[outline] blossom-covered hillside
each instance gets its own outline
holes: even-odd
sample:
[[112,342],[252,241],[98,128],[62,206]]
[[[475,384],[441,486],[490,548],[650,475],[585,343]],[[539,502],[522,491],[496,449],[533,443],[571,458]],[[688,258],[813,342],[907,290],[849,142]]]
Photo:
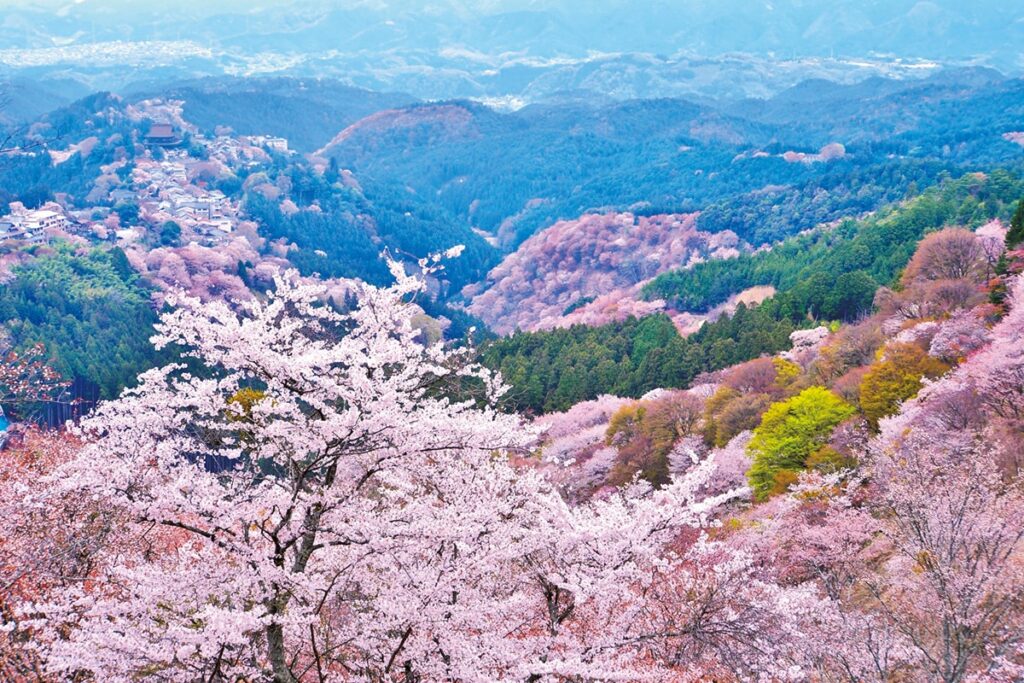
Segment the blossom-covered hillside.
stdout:
[[[530,423],[500,410],[501,381],[462,352],[421,338],[408,297],[425,286],[392,263],[397,284],[388,289],[359,285],[349,314],[321,306],[327,289],[287,274],[267,300],[228,306],[182,295],[169,300],[155,343],[180,345],[202,374],[177,363],[143,374],[139,387],[100,407],[69,437],[29,433],[2,458],[2,670],[12,680],[258,678],[281,683],[324,680],[715,680],[1004,681],[1024,675],[1024,493],[1021,488],[1024,405],[1024,252],[1003,249],[1004,232],[945,229],[922,240],[896,290],[880,293],[875,313],[844,326],[793,332],[791,349],[708,374],[688,390],[656,390],[636,401],[606,396]],[[1023,209],[1008,235],[1014,247]]]
[[[488,273],[486,282],[463,292],[473,298],[469,310],[498,332],[507,333],[516,329],[531,330],[565,326],[583,318],[591,325],[621,320],[631,315],[638,317],[660,310],[660,306],[637,301],[638,286],[663,271],[681,264],[692,264],[710,258],[728,258],[738,255],[741,243],[731,231],[711,234],[696,230],[696,214],[637,216],[630,213],[587,214],[575,220],[561,221],[532,237]],[[610,307],[607,302],[621,302]]]
[[[0,31],[12,44],[0,50],[0,683],[1024,683],[1024,78],[1010,54],[1024,42],[1012,3],[921,2],[682,0],[639,8],[635,0],[438,2],[300,0],[149,3],[8,0]],[[978,50],[979,36],[999,37],[1000,46]],[[767,54],[720,52],[733,43]]]

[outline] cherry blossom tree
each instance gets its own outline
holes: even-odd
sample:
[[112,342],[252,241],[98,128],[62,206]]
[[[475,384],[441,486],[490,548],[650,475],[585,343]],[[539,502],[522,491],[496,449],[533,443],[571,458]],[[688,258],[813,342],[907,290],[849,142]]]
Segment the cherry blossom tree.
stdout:
[[981,311],[975,310],[962,310],[957,312],[948,320],[944,322],[930,342],[929,351],[930,355],[946,361],[955,361],[984,346],[989,342],[989,331]]
[[[1022,330],[1021,282],[1013,282],[1010,312],[992,330],[993,342],[969,355],[961,365],[940,379],[926,382],[918,395],[905,403],[897,414],[880,422],[880,434],[861,449],[867,479],[844,483],[841,495],[834,495],[835,485],[818,487],[826,494],[809,497],[796,486],[804,521],[788,516],[768,542],[781,566],[791,572],[812,570],[831,598],[840,604],[841,624],[824,637],[831,652],[820,661],[829,672],[848,672],[848,680],[973,681],[1016,680],[1024,665],[1024,608],[1019,587],[1024,583],[1024,495],[1020,487],[1020,471],[1005,468],[1006,452],[1019,450],[1019,424],[1014,397],[1024,390],[1024,379],[1014,371],[1017,356],[1013,342]],[[859,642],[873,645],[869,653],[849,647]],[[862,665],[876,663],[873,674]]]
[[1009,282],[1007,303],[1011,306],[1009,312],[991,331],[991,344],[976,352],[961,373],[965,381],[972,385],[985,405],[994,413],[1004,418],[1018,420],[1024,419],[1024,276],[1016,276]]
[[0,403],[24,408],[34,403],[57,400],[70,383],[60,376],[46,361],[46,348],[41,344],[36,344],[21,352],[12,349],[0,357]]
[[[959,364],[937,379],[926,379],[873,430],[852,419],[820,437],[780,495],[752,506],[747,486],[751,433],[741,433],[717,450],[704,443],[697,428],[713,388],[650,394],[637,403],[607,396],[529,425],[497,409],[502,379],[473,363],[469,352],[426,341],[413,324],[424,284],[393,264],[395,284],[385,290],[356,282],[346,286],[346,313],[329,306],[326,286],[289,273],[275,278],[273,291],[230,305],[173,293],[155,342],[185,349],[181,362],[143,374],[138,385],[82,422],[78,440],[37,441],[0,461],[0,669],[7,677],[128,681],[371,681],[375,683],[772,680],[970,682],[1014,680],[1024,675],[1024,503],[1019,468],[1005,466],[1022,442],[1024,279],[1010,280],[1006,314],[991,326],[987,309],[965,310],[930,326],[919,340]],[[730,391],[784,395],[813,376],[845,377],[881,343],[877,319],[828,337],[805,366],[757,360],[721,374]],[[608,433],[632,445],[642,435],[665,452],[669,471],[658,489],[636,479],[592,492],[621,454],[603,443]]]
[[475,382],[486,400],[499,392],[494,377],[438,346],[426,348],[414,341],[404,301],[421,286],[395,266],[396,286],[386,290],[362,288],[359,308],[345,317],[318,303],[319,288],[280,280],[267,302],[240,303],[240,312],[180,295],[171,301],[179,307],[159,324],[157,345],[182,344],[203,368],[198,374],[179,364],[151,371],[118,401],[102,405],[82,427],[89,444],[59,475],[73,490],[107,499],[138,525],[150,524],[186,534],[155,563],[116,565],[84,603],[72,590],[51,615],[77,627],[72,638],[55,642],[51,663],[69,672],[82,667],[102,676],[127,676],[129,671],[158,671],[169,680],[192,680],[197,676],[271,675],[276,682],[293,681],[325,666],[382,677],[405,667],[443,678],[509,662],[480,663],[469,633],[486,631],[473,593],[495,587],[465,583],[460,573],[514,544],[509,537],[519,516],[530,512],[531,477],[515,475],[496,453],[523,446],[528,435],[515,419],[477,405],[478,398],[460,390]]
[[[83,450],[49,478],[48,496],[91,502],[118,519],[128,542],[106,552],[82,581],[66,581],[18,607],[18,628],[31,629],[45,643],[48,671],[64,679],[88,673],[101,680],[128,680],[417,681],[578,680],[667,676],[712,657],[750,671],[769,664],[770,624],[787,623],[788,591],[755,581],[750,562],[700,537],[700,529],[714,525],[714,510],[746,492],[731,490],[706,500],[700,492],[716,467],[710,458],[659,491],[637,485],[586,505],[570,506],[533,470],[512,468],[508,454],[522,451],[537,438],[529,427],[492,407],[503,389],[498,378],[470,362],[465,352],[420,343],[409,321],[421,283],[393,264],[396,284],[386,289],[354,284],[358,306],[345,315],[323,304],[323,288],[283,275],[269,294],[230,306],[176,294],[154,340],[187,349],[182,362],[148,372],[118,400],[101,405],[82,425]],[[656,605],[670,585],[677,585],[672,621],[652,619]],[[722,587],[709,593],[682,589],[706,574],[720,576]],[[725,623],[744,638],[720,637],[710,624]],[[702,619],[713,606],[724,623]]]
[[[743,487],[708,497],[703,495],[717,476],[717,464],[713,456],[697,462],[682,478],[654,493],[646,482],[627,487],[620,493],[565,512],[573,518],[572,527],[555,526],[542,536],[546,545],[529,556],[529,564],[547,600],[546,646],[564,653],[549,670],[560,680],[605,680],[623,677],[623,668],[609,668],[609,661],[619,663],[624,652],[630,656],[627,678],[682,681],[704,680],[716,674],[772,680],[801,680],[806,672],[801,665],[805,622],[828,612],[829,606],[813,586],[781,587],[759,573],[752,554],[712,539],[700,528],[717,525],[710,516],[719,506],[750,495]],[[690,532],[680,537],[680,520]]]
[[39,482],[74,457],[78,445],[63,434],[30,428],[14,445],[7,445],[0,458],[0,679],[12,681],[45,681],[44,663],[32,630],[21,626],[14,616],[20,605],[84,580],[103,562],[106,551],[124,551],[116,511],[105,508],[92,499],[73,495],[47,496]]
[[1024,582],[1021,554],[1024,549],[1024,497],[1017,486],[1003,483],[991,444],[975,432],[937,434],[923,426],[908,431],[905,421],[897,417],[887,423],[871,470],[879,491],[874,506],[887,522],[881,528],[894,549],[883,570],[866,578],[864,583],[876,600],[876,607],[894,629],[910,643],[917,656],[915,669],[923,679],[952,683],[967,680],[968,675],[985,671],[996,661],[1015,654],[1024,640],[1024,606],[1019,588]]
[[571,500],[586,499],[597,489],[606,483],[608,474],[617,459],[617,449],[605,445],[605,434],[612,415],[631,400],[603,394],[596,399],[579,403],[563,413],[550,413],[536,419],[533,425],[543,430],[540,444],[542,460],[546,466],[545,479],[558,486],[564,496]]
[[815,610],[813,622],[804,623],[807,665],[820,680],[850,682],[901,680],[913,667],[914,657],[910,644],[883,616],[866,604],[864,580],[874,576],[873,567],[892,549],[880,534],[880,524],[865,505],[867,491],[862,480],[849,471],[826,475],[811,470],[802,474],[786,496],[775,498],[759,510],[757,522],[739,534],[732,544],[769,559],[777,582],[783,584],[816,585],[828,599],[824,609]]

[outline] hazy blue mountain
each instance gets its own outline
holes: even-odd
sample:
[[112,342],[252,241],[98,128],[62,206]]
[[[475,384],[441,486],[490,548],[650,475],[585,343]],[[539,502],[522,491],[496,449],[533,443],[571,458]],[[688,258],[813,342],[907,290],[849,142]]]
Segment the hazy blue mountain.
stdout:
[[56,78],[39,81],[26,78],[18,78],[0,85],[0,101],[3,105],[0,115],[0,125],[11,124],[28,121],[86,95],[89,91],[83,84],[75,80]]
[[494,0],[489,2],[392,0],[367,1],[285,0],[278,2],[217,2],[139,3],[124,1],[99,3],[16,3],[3,22],[2,42],[13,47],[45,47],[62,41],[179,39],[192,37],[202,42],[263,50],[342,50],[435,49],[457,46],[489,54],[520,50],[535,55],[582,55],[591,50],[672,53],[683,49],[706,55],[740,52],[827,56],[833,52],[849,56],[887,51],[899,56],[944,59],[984,55],[1019,67],[1019,47],[1024,27],[1018,3],[991,0],[773,0],[608,0],[599,3],[576,0]]
[[55,73],[84,82],[91,89],[122,89],[133,81],[157,82],[197,76],[266,74],[337,77],[356,87],[406,92],[420,98],[487,97],[536,101],[561,90],[590,90],[621,99],[664,96],[767,97],[811,77],[849,83],[873,76],[908,77],[930,73],[929,61],[988,65],[1013,74],[1024,68],[1019,46],[1024,43],[1024,23],[1018,3],[984,0],[968,3],[957,0],[613,0],[598,3],[569,0],[414,1],[410,0],[283,0],[279,2],[121,2],[13,2],[0,17],[0,71],[41,78]]
[[238,134],[272,134],[287,137],[293,150],[311,152],[328,143],[339,130],[375,112],[413,104],[417,99],[401,93],[382,93],[351,87],[332,79],[296,78],[277,77],[273,78],[209,78],[172,84],[158,88],[148,87],[127,91],[130,97],[160,96],[184,100],[184,117],[203,130],[212,131],[218,126],[229,126]]
[[[912,82],[876,79],[849,86],[819,81],[806,82],[766,100],[697,103],[676,98],[608,102],[576,96],[502,113],[465,101],[418,104],[356,122],[323,151],[357,174],[406,186],[468,224],[493,234],[504,248],[513,248],[540,228],[593,210],[687,211],[710,206],[701,220],[707,229],[731,229],[756,244],[845,215],[858,214],[901,196],[912,183],[918,186],[934,183],[940,174],[1021,162],[1020,148],[1002,137],[1024,121],[1024,80],[1004,78],[988,70],[952,70]],[[812,159],[820,148],[839,142],[846,152],[827,162]],[[798,154],[813,155],[803,163]]]

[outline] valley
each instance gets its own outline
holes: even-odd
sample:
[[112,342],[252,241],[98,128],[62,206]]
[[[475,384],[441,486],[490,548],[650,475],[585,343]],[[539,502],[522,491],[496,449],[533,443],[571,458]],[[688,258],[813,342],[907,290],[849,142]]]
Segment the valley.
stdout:
[[[63,215],[63,226],[7,241],[3,258],[9,279],[48,253],[35,244],[108,245],[124,253],[155,306],[177,287],[207,300],[247,298],[251,289],[269,285],[276,270],[289,267],[334,284],[336,302],[344,299],[346,277],[383,285],[390,277],[383,254],[416,268],[417,260],[462,244],[462,253],[431,278],[431,297],[422,307],[449,339],[463,338],[472,326],[478,336],[583,325],[623,324],[630,316],[666,315],[684,335],[735,309],[736,297],[758,287],[792,287],[809,245],[830,249],[851,231],[845,224],[981,168],[1018,173],[1024,156],[1011,138],[1024,110],[1024,85],[993,72],[973,69],[948,71],[915,81],[868,80],[852,86],[805,83],[754,106],[754,100],[717,103],[667,99],[603,103],[577,99],[503,112],[465,101],[425,104],[411,97],[356,89],[324,79],[205,79],[147,93],[143,99],[102,92],[46,114],[12,138],[0,175],[6,200]],[[870,290],[889,283],[899,266],[865,272],[855,308],[824,312],[826,319],[851,318],[870,302]],[[18,325],[13,344],[51,343],[43,307],[32,325]],[[151,127],[168,127],[171,147],[148,143]],[[974,221],[1009,216],[987,205]],[[79,386],[96,386],[97,376],[74,375]],[[804,104],[811,91],[824,106],[810,111]],[[947,130],[958,130],[956,146],[948,144]]]

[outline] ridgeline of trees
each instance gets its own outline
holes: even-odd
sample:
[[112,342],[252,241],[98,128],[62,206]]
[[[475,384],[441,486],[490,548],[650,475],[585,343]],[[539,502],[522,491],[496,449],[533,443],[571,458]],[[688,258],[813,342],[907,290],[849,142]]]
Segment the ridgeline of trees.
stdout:
[[[499,114],[472,103],[458,102],[404,108],[393,127],[381,124],[356,131],[327,152],[358,176],[401,182],[425,200],[440,206],[460,222],[499,234],[511,248],[555,221],[606,208],[646,213],[704,211],[697,227],[712,232],[729,229],[754,244],[777,241],[818,224],[868,212],[934,185],[947,175],[1019,163],[1019,151],[996,131],[1014,130],[1024,93],[1017,82],[959,85],[950,83],[922,84],[919,91],[841,96],[833,105],[811,115],[785,102],[776,117],[767,119],[751,108],[714,109],[679,100],[634,101],[602,106],[575,104],[528,107],[512,114]],[[784,160],[786,151],[816,152],[820,146],[838,141],[845,145],[845,154],[824,162]],[[911,116],[918,124],[906,128]]]
[[[101,167],[122,158],[131,161],[135,153],[132,135],[134,126],[121,112],[124,103],[109,93],[101,92],[84,98],[44,116],[31,127],[31,137],[24,132],[11,139],[11,147],[24,146],[31,151],[27,155],[5,155],[0,163],[0,209],[12,201],[20,201],[32,209],[52,199],[55,193],[65,193],[80,202],[93,190],[95,180],[102,172]],[[61,149],[86,140],[91,141],[60,164],[54,164],[46,148]],[[46,146],[39,146],[39,141],[45,141]]]
[[466,246],[463,255],[445,264],[445,276],[454,291],[471,282],[481,279],[498,260],[498,252],[467,226],[461,224],[435,205],[424,201],[397,184],[366,180],[359,189],[342,185],[335,166],[320,176],[306,165],[295,164],[271,174],[274,181],[289,186],[291,198],[301,210],[290,215],[281,211],[278,201],[267,199],[256,190],[246,193],[246,213],[260,224],[261,233],[272,239],[285,238],[299,248],[289,253],[289,258],[303,274],[318,273],[325,277],[358,277],[377,285],[392,279],[380,254],[387,248],[397,257],[418,259],[460,244]]
[[686,338],[680,337],[670,319],[662,314],[596,327],[577,325],[570,328],[538,332],[520,332],[484,345],[481,356],[484,364],[502,372],[504,378],[513,388],[507,398],[510,408],[538,413],[564,410],[577,403],[606,393],[636,397],[658,387],[685,387],[700,373],[723,368],[765,353],[775,353],[788,347],[790,333],[801,326],[784,314],[770,301],[756,307],[739,306],[733,316],[724,317]]
[[[582,326],[531,333],[523,332],[484,345],[481,360],[491,368],[500,369],[513,388],[507,400],[513,409],[537,412],[559,411],[606,393],[635,397],[657,387],[685,387],[700,373],[715,370],[787,348],[791,331],[835,320],[853,321],[869,311],[878,286],[893,285],[925,233],[949,225],[976,226],[995,217],[1009,218],[1016,198],[1024,194],[1024,181],[1004,171],[986,176],[971,174],[928,191],[904,205],[892,207],[864,221],[847,221],[834,231],[794,238],[771,251],[728,261],[706,263],[688,271],[678,271],[652,284],[652,291],[666,297],[675,282],[704,309],[751,285],[774,284],[778,294],[755,307],[739,306],[734,314],[704,325],[697,333],[681,339],[668,317],[661,314],[593,328]],[[728,288],[713,289],[702,299],[699,288],[726,274],[721,264],[737,268]]]
[[703,262],[687,270],[674,270],[660,275],[644,288],[646,298],[665,298],[677,310],[705,312],[746,288],[758,285],[771,285],[780,290],[804,290],[796,297],[809,303],[813,300],[819,304],[816,315],[828,319],[850,319],[858,314],[877,286],[891,283],[909,259],[919,239],[929,230],[943,225],[954,224],[975,227],[994,217],[1008,218],[1010,204],[1024,192],[1024,181],[1005,170],[996,170],[987,179],[977,175],[968,175],[926,192],[905,206],[891,207],[864,221],[847,220],[831,231],[821,231],[790,239],[768,251],[743,255],[735,259]]

